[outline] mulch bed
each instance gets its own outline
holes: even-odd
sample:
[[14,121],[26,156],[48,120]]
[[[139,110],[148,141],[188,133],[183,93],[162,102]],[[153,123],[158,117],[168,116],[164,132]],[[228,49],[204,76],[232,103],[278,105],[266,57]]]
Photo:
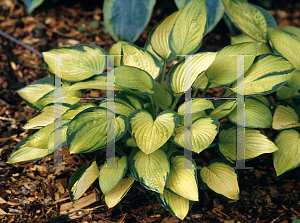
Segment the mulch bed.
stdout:
[[[133,187],[116,208],[108,209],[104,202],[103,197],[96,182],[87,190],[83,197],[74,204],[70,201],[68,191],[68,182],[73,173],[82,166],[89,165],[94,153],[74,155],[70,155],[67,149],[63,147],[63,163],[64,169],[53,169],[53,156],[48,156],[36,162],[28,162],[12,165],[6,163],[10,154],[18,142],[35,131],[22,129],[27,120],[35,114],[34,110],[28,107],[17,94],[17,90],[39,79],[48,75],[41,57],[29,50],[5,38],[0,36],[0,176],[0,222],[39,222],[94,222],[163,222],[167,223],[178,222],[248,222],[273,223],[300,222],[300,208],[300,172],[298,168],[278,178],[272,166],[272,155],[265,154],[245,164],[255,169],[250,170],[239,170],[240,200],[236,201],[230,200],[213,192],[199,184],[200,202],[195,202],[186,219],[182,221],[172,215],[159,205],[153,193],[145,189],[136,182]],[[0,5],[0,30],[41,52],[58,47],[75,45],[83,43],[100,46],[107,51],[115,41],[109,35],[103,32],[103,26],[102,1],[89,1],[85,3],[78,1],[72,3],[61,1],[55,2],[47,1],[30,15],[26,12],[23,2],[14,0],[1,0]],[[276,1],[269,11],[276,18],[279,28],[288,25],[300,27],[300,4],[295,1],[283,1]],[[222,20],[215,30],[204,38],[201,51],[216,51],[230,43],[230,34]],[[176,10],[174,3],[169,1],[162,1],[156,5],[150,23],[136,43],[138,46],[143,46],[151,29],[162,19]],[[199,163],[207,164],[213,158],[217,156],[213,149],[208,149],[196,158]],[[98,95],[98,91],[88,91],[86,95]],[[105,161],[105,153],[101,157],[101,162]]]

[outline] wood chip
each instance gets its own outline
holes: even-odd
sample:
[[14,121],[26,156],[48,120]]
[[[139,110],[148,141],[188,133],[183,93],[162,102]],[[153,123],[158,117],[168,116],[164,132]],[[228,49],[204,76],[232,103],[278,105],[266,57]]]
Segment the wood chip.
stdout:
[[0,199],[0,204],[4,204],[7,203],[1,196]]
[[0,215],[6,215],[7,213],[3,210],[0,208]]
[[127,213],[124,213],[121,219],[119,219],[117,223],[125,223],[125,219],[124,221],[125,217],[126,219]]
[[60,213],[61,215],[71,213],[75,211],[79,210],[99,200],[99,194],[94,193],[80,199],[73,203],[74,202],[69,202],[61,205],[60,209]]
[[172,217],[170,218],[166,218],[161,222],[164,223],[177,223],[181,221],[176,217]]
[[24,183],[24,185],[25,187],[33,192],[37,190],[37,186],[33,183],[31,182],[27,182],[29,183]]
[[61,194],[64,194],[65,192],[65,190],[62,184],[61,183],[57,183],[56,186],[58,190]]

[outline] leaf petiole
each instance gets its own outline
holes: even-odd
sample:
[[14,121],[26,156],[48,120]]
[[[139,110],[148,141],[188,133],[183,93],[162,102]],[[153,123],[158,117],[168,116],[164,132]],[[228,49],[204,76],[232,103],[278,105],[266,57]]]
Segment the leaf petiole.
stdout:
[[208,82],[204,90],[201,95],[201,98],[204,98],[206,94],[206,93],[209,88],[211,84],[212,83]]
[[149,95],[150,101],[151,99],[152,110],[152,114],[154,121],[156,118],[156,110],[154,102],[154,97],[153,99],[154,96],[153,95]]
[[199,88],[197,89],[195,89],[194,94],[193,92],[192,98],[195,98],[199,90]]
[[173,112],[180,98],[180,96],[175,96],[175,98],[171,108],[171,109]]
[[163,86],[164,81],[166,72],[166,60],[164,60],[162,71],[161,76],[161,85]]

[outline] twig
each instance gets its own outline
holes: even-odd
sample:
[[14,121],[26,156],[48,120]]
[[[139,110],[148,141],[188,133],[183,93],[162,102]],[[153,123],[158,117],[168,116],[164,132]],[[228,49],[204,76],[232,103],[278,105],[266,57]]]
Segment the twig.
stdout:
[[0,35],[18,44],[31,51],[38,55],[40,58],[44,58],[43,57],[42,53],[39,52],[33,48],[22,42],[7,34],[5,34],[0,28]]
[[3,117],[0,116],[0,120],[9,121],[16,121],[16,119]]
[[211,84],[212,83],[208,82],[204,90],[201,95],[201,98],[204,98],[206,94],[206,93],[209,88]]
[[192,97],[193,98],[195,98],[196,97],[199,90],[199,88],[197,89],[195,89],[193,94]]

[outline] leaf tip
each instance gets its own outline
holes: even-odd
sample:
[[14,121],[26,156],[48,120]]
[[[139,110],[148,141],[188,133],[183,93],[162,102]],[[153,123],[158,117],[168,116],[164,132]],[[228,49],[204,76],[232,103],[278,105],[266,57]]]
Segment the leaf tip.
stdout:
[[73,150],[69,149],[71,150],[69,150],[70,154],[76,154],[77,152]]
[[9,164],[13,164],[10,160],[9,158],[8,161],[5,163]]

